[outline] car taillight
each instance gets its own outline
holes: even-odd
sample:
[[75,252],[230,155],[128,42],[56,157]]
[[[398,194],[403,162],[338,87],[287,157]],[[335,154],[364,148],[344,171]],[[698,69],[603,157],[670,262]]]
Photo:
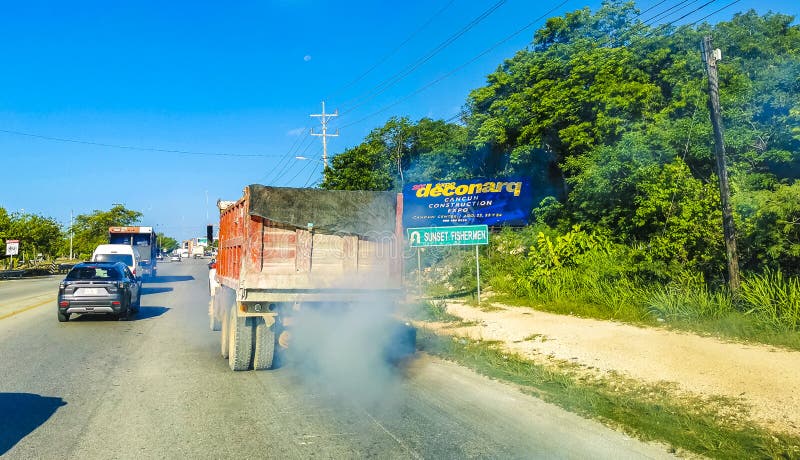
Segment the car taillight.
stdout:
[[65,307],[69,306],[69,302],[67,301],[60,301],[58,306]]
[[117,306],[121,305],[121,302],[119,301],[112,301],[112,304],[113,306]]
[[132,269],[132,273],[135,277],[136,273],[136,269],[134,269],[136,268]]

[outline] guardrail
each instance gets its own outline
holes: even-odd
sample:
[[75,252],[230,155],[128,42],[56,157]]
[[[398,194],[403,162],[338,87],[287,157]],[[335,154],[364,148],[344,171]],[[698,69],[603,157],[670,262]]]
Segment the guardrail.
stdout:
[[0,271],[0,279],[21,278],[22,278],[27,270],[4,270]]
[[65,274],[76,264],[70,263],[60,263],[62,264],[51,263],[29,268],[13,270],[0,270],[0,279],[16,279],[28,277],[43,276],[61,274]]

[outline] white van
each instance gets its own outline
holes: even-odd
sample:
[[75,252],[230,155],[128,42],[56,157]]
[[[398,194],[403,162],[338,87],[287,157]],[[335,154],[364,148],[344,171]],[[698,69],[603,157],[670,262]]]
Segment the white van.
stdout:
[[141,256],[136,247],[125,244],[101,244],[94,250],[91,261],[100,262],[124,262],[135,276],[140,279],[143,272],[140,266]]

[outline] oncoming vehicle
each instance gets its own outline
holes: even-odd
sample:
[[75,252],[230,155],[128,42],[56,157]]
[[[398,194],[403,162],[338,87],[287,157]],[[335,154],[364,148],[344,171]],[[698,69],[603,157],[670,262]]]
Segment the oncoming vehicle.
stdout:
[[173,253],[170,257],[170,261],[173,262],[180,262],[182,258],[181,257],[179,253]]
[[140,269],[136,274],[141,277],[157,277],[157,255],[161,251],[158,247],[158,238],[152,227],[138,226],[115,226],[109,228],[109,238],[108,242],[111,244],[122,244],[135,247],[138,251],[140,256],[139,261]]
[[127,319],[130,315],[138,312],[140,307],[141,292],[139,283],[125,264],[121,262],[84,262],[74,265],[59,286],[57,302],[57,314],[59,322],[67,322],[72,313],[85,314],[111,314],[120,319]]

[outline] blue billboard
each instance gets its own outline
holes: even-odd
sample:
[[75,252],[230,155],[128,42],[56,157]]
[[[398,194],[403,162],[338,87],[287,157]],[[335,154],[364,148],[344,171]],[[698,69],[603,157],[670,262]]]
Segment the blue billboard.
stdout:
[[458,225],[526,225],[533,206],[533,195],[529,179],[516,178],[494,179],[474,178],[476,179],[433,182],[413,183],[406,185],[403,190],[403,227],[424,227]]

